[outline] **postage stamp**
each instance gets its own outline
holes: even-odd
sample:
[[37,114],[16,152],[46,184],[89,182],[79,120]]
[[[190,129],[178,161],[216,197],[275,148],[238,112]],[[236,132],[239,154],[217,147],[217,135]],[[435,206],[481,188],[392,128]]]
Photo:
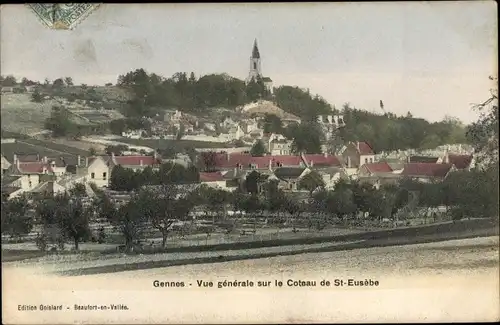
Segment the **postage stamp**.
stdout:
[[83,3],[55,4],[39,3],[32,4],[28,4],[31,8],[45,25],[52,29],[64,29],[62,30],[72,29],[77,25],[99,6],[99,4]]

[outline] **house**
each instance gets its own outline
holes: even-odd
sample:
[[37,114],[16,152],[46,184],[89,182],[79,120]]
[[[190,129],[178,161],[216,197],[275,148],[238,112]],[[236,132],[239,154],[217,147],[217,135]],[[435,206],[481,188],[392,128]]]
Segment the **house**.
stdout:
[[3,177],[6,172],[8,171],[11,166],[11,164],[2,154],[1,156],[1,176]]
[[236,122],[230,117],[226,117],[221,124],[222,127],[228,129],[229,129],[238,125],[238,122]]
[[376,176],[380,174],[388,173],[392,173],[393,171],[390,165],[386,162],[380,162],[376,163],[372,163],[364,164],[359,168],[358,175],[360,177],[372,176]]
[[306,165],[312,169],[318,169],[332,167],[341,167],[342,165],[338,157],[326,153],[322,154],[305,154],[301,155],[302,160],[304,161]]
[[290,155],[292,152],[292,143],[294,142],[286,139],[276,140],[278,139],[274,139],[269,141],[268,148],[268,152],[272,155],[280,156],[283,155]]
[[366,142],[349,142],[341,151],[342,158],[346,162],[347,168],[358,168],[364,164],[371,163],[375,162],[375,153],[371,146]]
[[133,155],[119,156],[112,153],[111,156],[104,156],[102,157],[111,170],[117,165],[121,165],[122,167],[131,169],[135,171],[143,170],[147,167],[153,168],[154,170],[159,169],[162,163],[162,159],[155,151],[153,156]]
[[245,134],[239,124],[235,126],[231,127],[228,132],[229,138],[233,140],[237,140],[242,138]]
[[349,178],[344,168],[338,167],[329,167],[317,171],[318,173],[322,178],[325,185],[325,189],[329,190],[333,190],[338,182],[341,180],[349,181]]
[[241,170],[268,169],[272,170],[273,168],[282,167],[306,167],[300,156],[272,156],[274,155],[259,157],[254,157],[247,153],[230,153],[224,152],[214,154],[214,167],[219,170],[232,170],[236,168]]
[[270,176],[270,180],[274,179],[278,180],[278,188],[279,188],[285,191],[297,191],[299,188],[299,183],[302,177],[303,177],[312,171],[306,167],[280,167],[275,169],[273,173],[274,177]]
[[36,85],[28,85],[30,86],[25,86],[26,91],[30,93],[31,93],[35,92],[38,88],[40,86]]
[[122,137],[124,137],[134,139],[140,139],[145,133],[146,135],[146,131],[142,129],[138,129],[140,130],[131,130],[124,132],[122,132]]
[[109,184],[109,180],[111,172],[111,169],[105,157],[99,156],[94,156],[92,157],[86,157],[84,166],[79,167],[77,170],[77,175],[82,177],[82,183],[94,183],[98,187],[107,187]]
[[345,126],[344,119],[342,115],[321,115],[317,117],[317,121],[323,130],[324,134],[325,134],[326,140],[328,140],[332,138],[335,131],[340,128],[344,126]]
[[1,89],[1,93],[3,94],[10,93],[14,93],[14,87],[2,87]]
[[226,185],[226,180],[220,172],[200,172],[199,177],[200,175],[200,181],[201,183],[213,188],[223,189],[227,190],[228,189]]
[[404,165],[405,166],[400,176],[411,178],[423,182],[429,182],[435,180],[442,180],[447,177],[448,174],[456,169],[453,164],[439,163],[409,163]]
[[442,160],[444,164],[445,163],[453,164],[457,169],[462,170],[469,170],[475,166],[475,159],[473,155],[452,154],[446,153]]

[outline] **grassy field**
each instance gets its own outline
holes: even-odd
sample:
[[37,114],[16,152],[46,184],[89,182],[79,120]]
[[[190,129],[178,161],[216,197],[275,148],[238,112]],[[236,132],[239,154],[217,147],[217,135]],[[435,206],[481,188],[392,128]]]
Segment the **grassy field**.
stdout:
[[2,137],[11,138],[16,138],[16,143],[6,143],[2,144],[1,149],[2,154],[9,159],[12,159],[13,154],[38,154],[43,157],[44,156],[50,157],[59,156],[76,156],[78,155],[85,156],[89,155],[89,151],[57,143],[55,143],[45,140],[41,140],[25,137],[21,135],[14,136],[9,132],[2,132]]
[[181,140],[159,139],[138,139],[122,138],[118,141],[134,145],[142,146],[146,146],[152,148],[159,149],[172,148],[182,149],[191,147],[194,148],[224,148],[229,147],[227,144],[215,142],[211,142],[188,140]]
[[50,117],[52,106],[59,104],[56,100],[47,100],[42,103],[37,103],[31,102],[31,94],[8,94],[4,95],[1,95],[1,129],[26,134],[30,134],[42,131],[46,118]]

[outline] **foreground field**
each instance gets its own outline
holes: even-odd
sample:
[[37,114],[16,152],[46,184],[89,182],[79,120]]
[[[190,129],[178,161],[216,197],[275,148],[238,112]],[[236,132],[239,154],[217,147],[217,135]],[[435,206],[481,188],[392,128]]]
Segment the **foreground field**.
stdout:
[[[65,277],[40,274],[33,265],[22,267],[3,262],[3,296],[8,297],[3,305],[4,320],[10,322],[55,324],[82,321],[89,323],[258,323],[333,322],[384,322],[493,321],[499,318],[498,304],[499,264],[498,236],[413,245],[382,247],[336,252],[314,253],[221,263],[179,266],[117,273],[112,275],[90,275],[78,277]],[[41,304],[61,304],[69,309],[59,313],[36,312],[24,313],[18,311],[18,304]],[[125,305],[128,310],[119,312],[74,311],[73,305],[104,305],[109,303]],[[366,286],[333,285],[350,279],[363,282],[370,280],[378,285]],[[235,281],[256,283],[253,287],[228,287],[221,284]],[[316,281],[316,286],[299,286],[292,284],[301,281]],[[268,287],[257,286],[258,281],[269,283]],[[174,286],[155,286],[160,281]],[[329,280],[330,285],[319,285]],[[280,280],[283,286],[275,285]]]

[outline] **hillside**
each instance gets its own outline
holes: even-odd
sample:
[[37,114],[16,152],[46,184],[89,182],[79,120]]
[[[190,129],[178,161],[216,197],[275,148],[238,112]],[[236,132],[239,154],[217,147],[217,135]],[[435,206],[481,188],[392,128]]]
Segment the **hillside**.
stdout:
[[37,133],[43,130],[44,123],[46,118],[50,117],[52,106],[58,105],[58,101],[53,99],[44,101],[43,103],[35,103],[31,101],[31,94],[1,94],[1,126],[2,130],[16,132],[26,134],[30,134]]
[[266,114],[270,114],[278,116],[281,120],[296,121],[300,121],[300,118],[292,114],[286,112],[280,108],[270,101],[261,100],[259,101],[242,106],[241,106],[236,109],[249,116],[257,115],[256,116],[262,117]]

